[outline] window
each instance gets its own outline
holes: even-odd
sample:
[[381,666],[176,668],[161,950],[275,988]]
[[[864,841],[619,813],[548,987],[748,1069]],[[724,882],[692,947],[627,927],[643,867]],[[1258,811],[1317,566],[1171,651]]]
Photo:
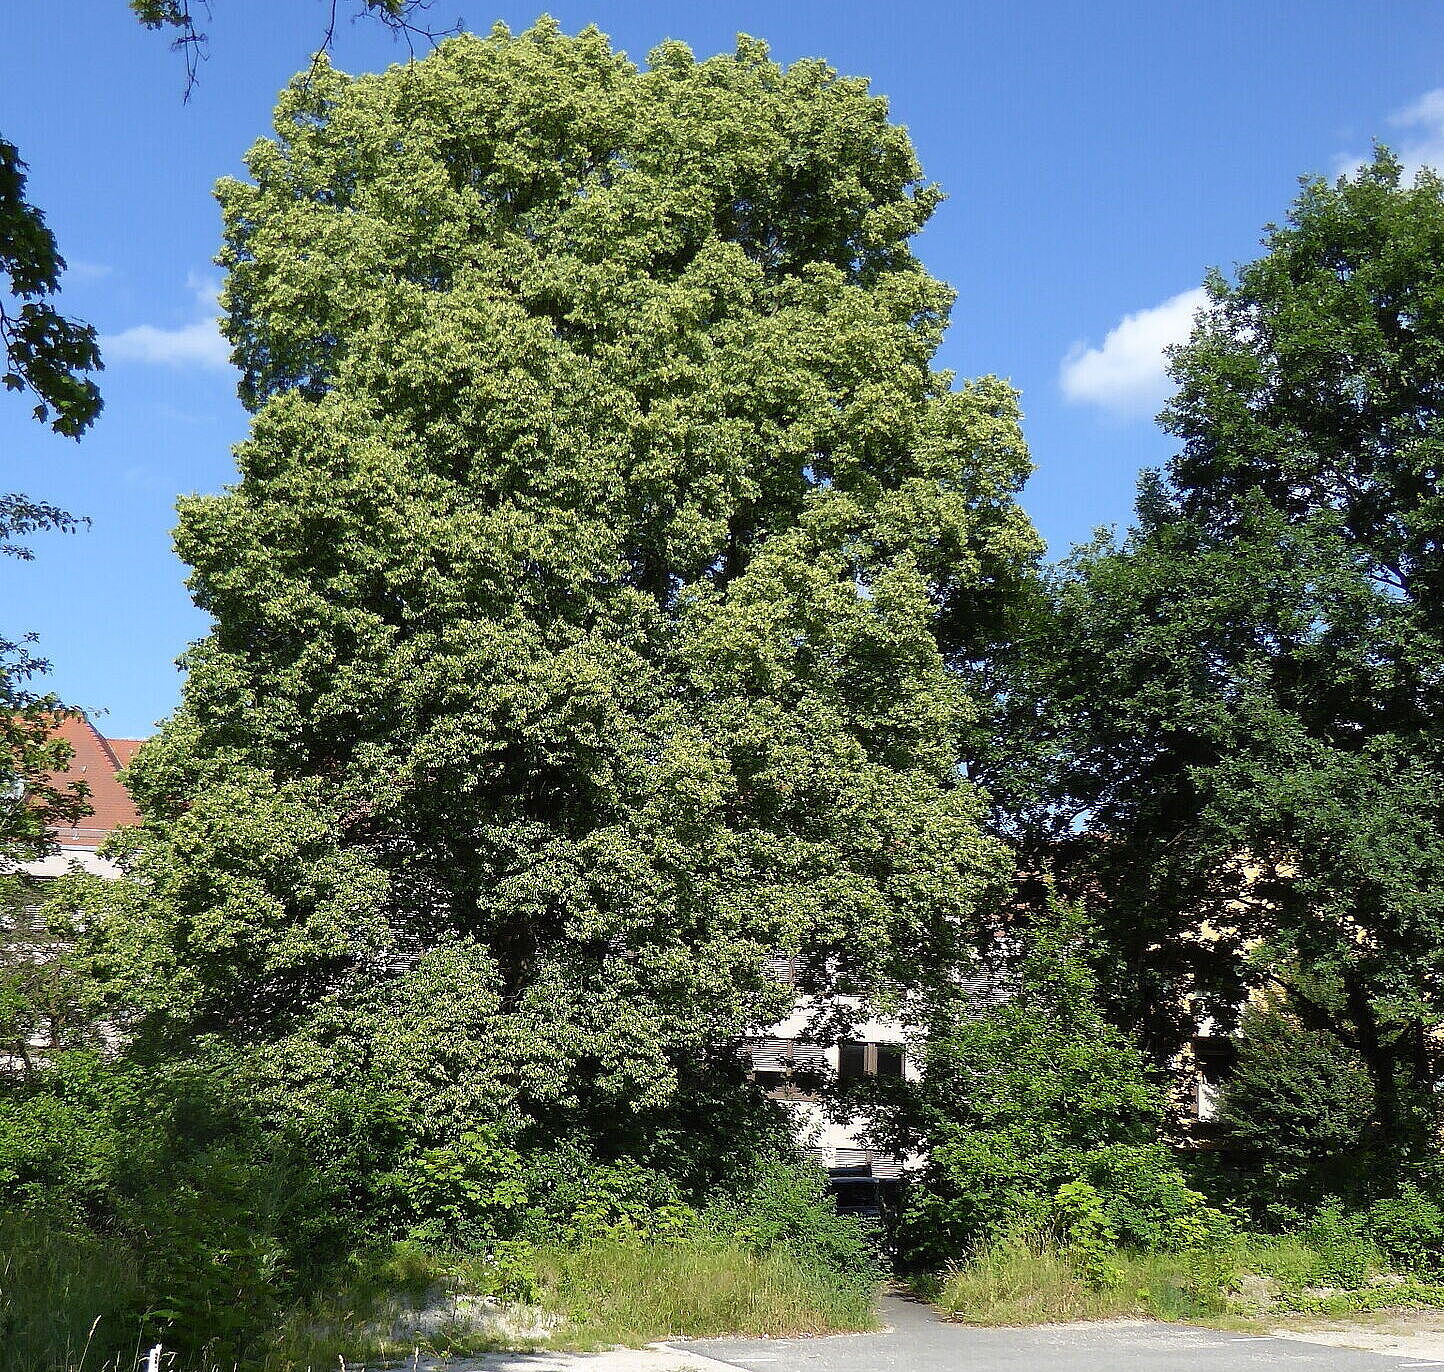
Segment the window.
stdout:
[[798,959],[794,957],[780,954],[768,958],[768,968],[770,975],[785,985],[795,985],[797,980],[798,964]]
[[845,1041],[839,1045],[839,1080],[844,1082],[859,1079],[868,1074],[867,1062],[868,1044],[854,1041]]
[[877,1044],[876,1049],[876,1076],[888,1078],[902,1078],[904,1074],[904,1055],[902,1046],[895,1044]]
[[15,903],[0,907],[0,940],[11,945],[47,945],[53,943],[43,913],[49,878],[24,878],[22,887],[16,894]]
[[839,1045],[838,1079],[843,1082],[869,1077],[900,1078],[904,1075],[904,1050],[901,1044],[854,1041],[845,1041]]
[[743,1053],[750,1066],[750,1075],[769,1095],[779,1099],[808,1099],[817,1086],[826,1070],[826,1051],[822,1046],[788,1039],[754,1039],[744,1047]]

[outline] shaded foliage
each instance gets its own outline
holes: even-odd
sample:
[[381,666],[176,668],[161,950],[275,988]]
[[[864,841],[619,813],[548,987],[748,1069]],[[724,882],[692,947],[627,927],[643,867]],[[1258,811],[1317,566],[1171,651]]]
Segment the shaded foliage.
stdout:
[[1007,998],[995,1004],[960,998],[932,1025],[921,1048],[921,1080],[881,1116],[880,1137],[897,1149],[926,1148],[920,1168],[909,1182],[900,1238],[904,1262],[930,1267],[949,1263],[1015,1230],[1053,1228],[1084,1262],[1097,1261],[1120,1239],[1143,1248],[1166,1250],[1204,1241],[1223,1222],[1185,1181],[1172,1151],[1161,1142],[1165,1124],[1164,1098],[1135,1046],[1100,1013],[1098,987],[1086,961],[1088,930],[1073,915],[1055,911],[1055,920],[1028,933]]
[[1192,339],[1171,358],[1178,393],[1162,419],[1183,447],[1164,473],[1144,475],[1134,530],[1122,541],[1104,536],[1061,568],[1013,692],[1021,768],[1000,754],[990,782],[1018,800],[1016,831],[1039,862],[1053,864],[1071,895],[1089,900],[1106,934],[1098,959],[1116,1020],[1137,1030],[1156,1061],[1166,1061],[1206,1013],[1228,1028],[1251,985],[1283,988],[1291,1012],[1311,1031],[1333,1036],[1368,1069],[1375,1118],[1396,1154],[1428,1151],[1439,1061],[1435,1037],[1444,955],[1444,564],[1441,534],[1439,356],[1444,343],[1444,186],[1427,170],[1406,186],[1398,162],[1382,150],[1373,164],[1334,184],[1307,182],[1285,225],[1269,229],[1266,254],[1229,281],[1215,273]]
[[1219,1118],[1228,1127],[1231,1146],[1250,1180],[1253,1200],[1266,1214],[1271,1206],[1284,1219],[1307,1211],[1321,1195],[1336,1195],[1359,1203],[1391,1185],[1393,1179],[1379,1168],[1380,1141],[1376,1135],[1370,1077],[1361,1056],[1328,1031],[1306,1028],[1278,1005],[1248,1010],[1243,1017],[1238,1058],[1220,1097]]
[[7,390],[31,392],[35,398],[34,417],[66,437],[78,437],[93,423],[101,408],[100,391],[89,375],[102,366],[94,327],[65,317],[48,300],[58,291],[65,263],[41,211],[26,198],[26,167],[14,145],[0,138],[0,272],[5,288],[0,294],[0,342],[4,345],[5,367],[0,382]]

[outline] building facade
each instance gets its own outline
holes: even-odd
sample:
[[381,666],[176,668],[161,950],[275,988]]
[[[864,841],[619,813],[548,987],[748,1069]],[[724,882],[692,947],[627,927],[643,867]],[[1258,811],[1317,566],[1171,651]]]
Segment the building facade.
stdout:
[[73,753],[65,770],[50,775],[49,783],[60,791],[79,781],[87,787],[86,804],[91,812],[72,825],[54,827],[48,832],[54,849],[44,857],[18,865],[20,871],[39,880],[57,877],[76,867],[105,876],[117,876],[115,867],[96,851],[116,828],[139,823],[139,815],[131,798],[118,776],[140,745],[141,740],[105,738],[82,712],[69,712],[62,716],[52,734],[67,744]]
[[48,850],[42,857],[10,863],[1,873],[8,878],[6,896],[0,903],[0,973],[11,990],[19,992],[16,1013],[0,1018],[0,1072],[27,1072],[39,1065],[56,1046],[68,1040],[74,1009],[58,954],[61,948],[45,919],[46,887],[53,880],[77,869],[110,879],[119,874],[115,866],[97,851],[115,829],[140,822],[138,813],[118,775],[139,745],[138,740],[105,738],[79,711],[59,716],[51,734],[68,745],[72,753],[66,768],[47,777],[48,786],[61,793],[78,782],[84,783],[87,813],[72,824],[54,826],[47,832]]

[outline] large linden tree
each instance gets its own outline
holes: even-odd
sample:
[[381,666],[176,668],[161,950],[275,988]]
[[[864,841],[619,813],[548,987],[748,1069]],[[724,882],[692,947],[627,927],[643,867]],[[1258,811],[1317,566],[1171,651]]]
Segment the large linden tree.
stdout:
[[137,1052],[244,1052],[298,1111],[371,1087],[397,1098],[416,1146],[488,1120],[518,1136],[581,1130],[603,1151],[672,1166],[732,1144],[748,1093],[736,1047],[791,1004],[768,959],[794,953],[805,992],[855,997],[819,1013],[818,1034],[846,1033],[849,1018],[943,985],[981,937],[1009,863],[961,766],[978,713],[968,688],[1040,546],[1014,497],[1029,469],[1013,391],[992,378],[960,386],[932,365],[953,298],[908,248],[939,200],[883,100],[815,60],[781,69],[756,40],[704,63],[670,42],[641,70],[592,29],[570,38],[547,20],[525,33],[449,39],[424,60],[355,79],[322,65],[290,86],[242,181],[223,181],[225,310],[252,422],[233,489],[183,502],[177,542],[213,631],[188,653],[184,703],[132,769],[145,822],[128,855],[130,879],[92,895],[94,953]]

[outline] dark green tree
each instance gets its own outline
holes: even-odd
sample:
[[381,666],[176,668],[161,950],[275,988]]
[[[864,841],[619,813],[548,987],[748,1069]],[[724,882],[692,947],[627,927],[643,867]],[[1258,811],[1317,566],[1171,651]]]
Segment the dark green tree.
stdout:
[[745,1120],[737,1044],[791,1002],[766,972],[771,954],[798,954],[804,991],[853,995],[821,1015],[821,1036],[945,979],[976,944],[1008,861],[957,763],[978,710],[955,663],[984,656],[1007,596],[1037,559],[1038,540],[1012,497],[1029,470],[1012,390],[991,378],[958,387],[932,364],[952,299],[907,246],[939,200],[882,100],[815,60],[780,69],[756,40],[704,63],[673,42],[639,71],[592,29],[570,38],[546,21],[524,34],[450,39],[425,61],[354,80],[322,65],[284,93],[273,138],[250,151],[251,182],[223,182],[227,323],[254,418],[232,491],[183,503],[177,543],[215,630],[189,653],[184,705],[131,768],[145,822],[126,854],[133,879],[85,893],[97,969],[128,1013],[137,1051],[191,1055],[206,1041],[249,1052],[295,1111],[372,1083],[398,1100],[417,1147],[486,1121],[592,1138],[678,1172],[699,1152],[735,1147]]
[[916,1082],[880,1083],[871,1123],[875,1141],[898,1153],[917,1153],[923,1161],[909,1181],[899,1235],[904,1260],[935,1270],[1018,1226],[1041,1227],[1063,1220],[1055,1204],[1060,1187],[1083,1181],[1098,1191],[1103,1215],[1115,1233],[1132,1244],[1168,1248],[1193,1242],[1218,1218],[1205,1211],[1202,1196],[1188,1187],[1165,1140],[1165,1096],[1134,1042],[1101,1014],[1098,981],[1087,960],[1097,936],[1076,914],[1055,904],[1025,932],[1014,931],[1012,968],[940,1006],[915,1048],[921,1072]]
[[[24,897],[12,886],[16,864],[42,856],[48,845],[47,830],[57,823],[73,823],[89,810],[85,800],[88,790],[81,778],[59,785],[54,776],[65,771],[72,749],[54,734],[64,709],[55,695],[38,689],[38,680],[48,670],[48,663],[36,653],[33,636],[14,640],[0,639],[0,839],[0,903],[8,908]],[[25,540],[36,531],[46,529],[73,530],[80,521],[57,508],[18,494],[0,496],[0,556],[29,560],[34,556]]]
[[1247,1198],[1266,1212],[1309,1214],[1324,1196],[1339,1196],[1357,1203],[1390,1179],[1373,1164],[1376,1151],[1373,1090],[1360,1055],[1327,1030],[1307,1028],[1278,1004],[1265,1003],[1249,1009],[1243,1017],[1238,1059],[1222,1091],[1218,1118],[1227,1126],[1235,1158],[1252,1181]]
[[65,265],[41,211],[26,200],[26,169],[14,145],[0,137],[0,273],[6,279],[0,293],[0,342],[4,345],[5,367],[0,379],[7,390],[32,392],[35,417],[65,436],[77,437],[93,422],[101,407],[99,389],[88,375],[101,367],[95,330],[90,326],[64,317],[51,302]]
[[1162,420],[1183,446],[1164,474],[1144,476],[1135,528],[1122,543],[1104,537],[1063,568],[1017,692],[1031,769],[1033,851],[1053,853],[1070,893],[1091,898],[1108,927],[1116,1011],[1164,1058],[1204,1010],[1229,1020],[1249,983],[1281,987],[1304,1025],[1336,1036],[1367,1065],[1379,1127],[1401,1148],[1430,1138],[1444,962],[1444,408],[1444,185],[1429,171],[1407,186],[1395,159],[1381,150],[1372,165],[1337,183],[1307,182],[1285,225],[1268,230],[1267,253],[1228,282],[1216,272],[1192,340],[1172,355],[1177,394]]

